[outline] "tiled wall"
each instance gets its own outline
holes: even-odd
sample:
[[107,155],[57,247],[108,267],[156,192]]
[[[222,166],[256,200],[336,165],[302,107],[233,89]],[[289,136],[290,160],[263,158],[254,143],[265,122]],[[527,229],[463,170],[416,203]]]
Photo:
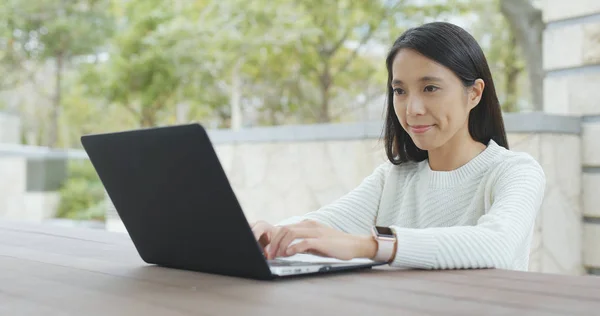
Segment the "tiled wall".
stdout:
[[544,85],[544,106],[547,113],[582,116],[581,159],[582,178],[581,182],[582,192],[583,250],[583,265],[591,271],[600,271],[600,199],[600,131],[600,1],[592,0],[565,1],[561,0],[545,0],[543,4],[543,17],[547,25],[544,34],[544,48],[543,57],[546,74]]

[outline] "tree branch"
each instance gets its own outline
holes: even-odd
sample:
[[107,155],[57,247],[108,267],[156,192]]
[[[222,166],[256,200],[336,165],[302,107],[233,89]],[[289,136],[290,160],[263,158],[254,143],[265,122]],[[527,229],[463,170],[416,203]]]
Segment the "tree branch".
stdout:
[[332,80],[339,74],[345,72],[351,63],[357,56],[359,51],[373,35],[375,31],[378,28],[374,27],[371,27],[370,25],[368,33],[362,38],[359,44],[353,51],[350,56],[349,56],[338,70],[339,71],[332,72],[331,78]]
[[352,28],[347,28],[343,35],[342,36],[333,46],[328,52],[329,55],[333,55],[341,46],[347,39],[351,32]]
[[535,111],[543,111],[543,81],[544,77],[543,64],[543,53],[542,42],[543,32],[545,25],[542,19],[542,12],[534,7],[529,0],[502,0],[500,3],[500,10],[509,23],[524,54],[528,70],[531,88],[532,102]]

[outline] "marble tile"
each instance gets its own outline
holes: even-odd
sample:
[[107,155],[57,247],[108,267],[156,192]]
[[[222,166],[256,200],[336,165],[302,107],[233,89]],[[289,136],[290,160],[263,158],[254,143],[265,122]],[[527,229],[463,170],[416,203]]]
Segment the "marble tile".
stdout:
[[362,180],[373,172],[375,168],[372,165],[371,159],[368,152],[364,150],[364,146],[362,141],[347,141],[343,142],[329,142],[327,146],[327,150],[333,171],[339,181],[342,190],[347,191],[354,189]]
[[215,151],[224,170],[228,175],[232,171],[235,160],[235,144],[221,144],[215,146]]
[[541,272],[542,268],[542,253],[539,251],[532,251],[530,255],[528,270],[530,272]]
[[544,80],[544,111],[551,114],[568,115],[593,115],[600,114],[600,108],[597,101],[600,97],[600,89],[597,89],[598,82],[600,82],[600,72],[581,71],[579,72],[571,72],[567,74],[558,74],[547,76]]
[[583,56],[582,56],[584,64],[596,64],[600,62],[600,23],[588,23],[582,25],[583,31]]
[[592,223],[584,223],[583,238],[584,244],[583,251],[584,263],[586,267],[600,268],[600,224]]
[[[582,245],[581,236],[582,226],[581,217],[577,215],[577,211],[578,205],[574,205],[567,200],[557,187],[550,187],[547,191],[541,210],[543,214],[541,225],[542,238],[542,242],[545,253],[553,259],[554,264],[558,266],[565,271],[571,271],[581,265],[581,253]],[[546,263],[544,262],[544,269]]]
[[24,193],[26,189],[26,178],[27,164],[26,159],[19,157],[0,157],[0,177],[3,181],[0,182],[0,194]]
[[546,135],[540,136],[540,163],[546,175],[547,182],[545,196],[541,209],[541,220],[540,224],[543,252],[541,265],[542,272],[555,273],[579,273],[581,266],[581,177],[580,152],[580,142],[578,137],[574,135]]
[[582,139],[582,154],[583,152],[582,162],[584,166],[596,166],[600,167],[600,122],[596,122],[592,123],[588,123],[582,124],[583,128]]
[[540,145],[540,163],[546,175],[547,183],[547,189],[554,188],[555,194],[560,194],[572,208],[576,216],[581,216],[581,142],[576,135],[542,135]]
[[536,134],[528,133],[509,133],[507,137],[510,149],[514,151],[529,153],[532,157],[538,161],[540,160],[540,135]]
[[581,26],[577,24],[575,25],[570,25],[558,28],[546,29],[543,34],[543,64],[544,70],[548,70],[575,67],[582,64],[584,35]]
[[46,219],[53,218],[57,209],[60,200],[60,196],[58,192],[31,192],[8,196],[4,201],[3,210],[0,214],[0,217],[7,219],[28,221],[35,222],[40,222]]
[[583,186],[582,191],[583,199],[583,213],[585,216],[594,217],[600,218],[600,173],[584,173],[583,176]]
[[541,268],[539,272],[553,274],[568,274],[566,269],[559,264],[554,256],[547,252],[543,250],[540,252],[541,256]]
[[544,31],[543,38],[543,49],[544,55],[543,64],[545,70],[560,69],[576,67],[584,65],[591,65],[600,62],[600,23],[596,22],[584,23],[571,24],[553,28],[548,28]]
[[531,244],[529,264],[529,271],[534,272],[540,272],[542,268],[542,252],[543,248],[542,237],[542,222],[543,214],[544,213],[540,212],[537,217]]
[[[18,218],[18,216],[29,217],[29,215],[23,211],[22,203],[23,201],[22,197],[26,190],[27,168],[26,161],[24,158],[16,157],[0,157],[0,218]],[[20,216],[17,210],[21,210]]]
[[[600,96],[600,89],[598,89],[598,82],[600,82],[600,72],[587,72],[581,71],[566,76],[566,85],[561,89],[567,89],[569,97],[568,100],[569,113],[576,115],[596,115],[600,114],[600,108],[597,101]],[[552,88],[559,88],[557,87],[549,87]]]
[[569,100],[570,91],[568,88],[568,83],[572,77],[562,75],[564,76],[546,76],[544,79],[543,89],[544,101],[544,112],[556,115],[572,115]]

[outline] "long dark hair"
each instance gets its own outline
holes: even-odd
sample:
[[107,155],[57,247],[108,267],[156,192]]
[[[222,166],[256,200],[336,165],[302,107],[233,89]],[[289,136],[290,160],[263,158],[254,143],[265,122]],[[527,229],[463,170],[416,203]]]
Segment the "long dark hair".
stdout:
[[479,77],[486,84],[479,104],[470,111],[468,122],[469,133],[473,139],[486,145],[491,140],[508,149],[508,144],[503,121],[501,109],[496,93],[491,73],[486,59],[481,48],[473,37],[461,27],[445,22],[432,22],[406,31],[396,40],[388,54],[386,61],[388,74],[387,91],[387,110],[385,122],[384,138],[387,157],[394,164],[411,161],[419,162],[428,158],[428,152],[418,148],[408,134],[402,127],[394,111],[392,82],[392,64],[397,53],[404,48],[412,49],[448,68],[462,81],[465,87],[472,86]]

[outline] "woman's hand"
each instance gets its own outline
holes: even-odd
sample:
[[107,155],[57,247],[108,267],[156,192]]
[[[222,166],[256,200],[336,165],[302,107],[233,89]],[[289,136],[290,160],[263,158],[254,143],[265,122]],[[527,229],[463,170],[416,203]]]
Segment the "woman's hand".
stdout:
[[266,258],[268,256],[267,249],[271,241],[272,236],[275,231],[278,228],[264,221],[258,221],[258,222],[251,224],[251,228],[254,234],[255,239],[257,240],[261,247]]
[[298,253],[309,253],[321,256],[334,258],[342,260],[350,260],[356,258],[366,258],[371,259],[375,256],[377,249],[376,241],[370,236],[360,236],[344,234],[340,236],[330,236],[304,239],[300,242],[289,247],[285,253],[288,256],[294,255]]
[[[265,252],[267,259],[271,260],[277,257],[285,257],[294,255],[298,253],[310,253],[322,256],[331,257],[343,260],[348,260],[354,258],[370,258],[374,257],[377,250],[377,245],[371,236],[356,236],[341,232],[330,227],[311,220],[307,220],[296,224],[285,226],[274,226],[264,222],[258,222],[251,226],[256,238]],[[304,239],[300,242],[291,246],[290,245],[295,239]]]

